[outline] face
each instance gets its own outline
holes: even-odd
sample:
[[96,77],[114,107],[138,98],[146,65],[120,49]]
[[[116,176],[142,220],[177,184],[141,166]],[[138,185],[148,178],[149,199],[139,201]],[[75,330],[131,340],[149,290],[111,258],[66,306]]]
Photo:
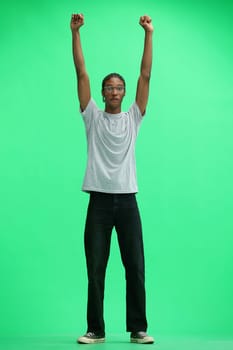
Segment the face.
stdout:
[[121,105],[124,95],[125,97],[125,92],[124,85],[122,80],[116,77],[111,78],[105,82],[104,91],[103,89],[102,94],[105,99],[105,111],[111,113],[119,113],[121,110]]

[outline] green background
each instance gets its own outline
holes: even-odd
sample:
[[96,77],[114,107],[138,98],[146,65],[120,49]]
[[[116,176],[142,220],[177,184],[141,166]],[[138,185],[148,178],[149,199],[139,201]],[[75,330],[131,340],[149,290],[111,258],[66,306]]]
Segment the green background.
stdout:
[[[85,16],[85,25],[82,29],[83,48],[91,81],[92,95],[103,109],[100,89],[102,78],[110,72],[117,71],[126,78],[127,92],[123,106],[126,111],[134,99],[143,45],[143,30],[137,23],[141,15],[148,14],[152,17],[155,28],[153,69],[147,114],[140,131],[137,143],[137,160],[139,191],[138,200],[143,220],[146,262],[147,310],[150,334],[233,336],[233,224],[232,220],[233,176],[232,154],[233,150],[233,100],[232,73],[233,51],[233,8],[230,1],[157,1],[151,0],[110,2],[106,1],[17,1],[1,2],[0,17],[1,62],[0,67],[0,178],[0,229],[1,233],[0,256],[0,331],[2,336],[46,334],[82,334],[86,329],[86,300],[87,284],[85,260],[83,248],[83,233],[88,195],[80,191],[86,163],[86,144],[84,128],[79,112],[76,89],[76,81],[71,52],[70,15],[81,11]],[[124,274],[114,232],[106,282],[105,309],[106,333],[125,332],[125,289]]]

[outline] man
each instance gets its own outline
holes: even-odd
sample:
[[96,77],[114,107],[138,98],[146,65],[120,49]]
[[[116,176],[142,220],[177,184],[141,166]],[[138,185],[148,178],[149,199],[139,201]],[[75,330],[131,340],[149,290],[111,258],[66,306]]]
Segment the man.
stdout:
[[81,111],[85,125],[88,145],[88,161],[82,189],[90,194],[85,229],[85,249],[88,278],[87,333],[79,338],[78,342],[82,344],[100,343],[105,341],[105,327],[103,315],[104,285],[105,275],[110,248],[111,234],[114,226],[116,230],[123,264],[125,269],[126,283],[126,300],[127,312],[126,321],[127,331],[131,333],[130,342],[144,344],[153,343],[154,339],[146,334],[147,326],[145,302],[144,254],[141,221],[135,195],[138,190],[137,185],[134,149],[136,138],[140,124],[145,113],[148,98],[152,61],[152,41],[153,25],[150,17],[145,15],[140,18],[140,24],[145,31],[144,48],[141,64],[140,74],[137,85],[136,100],[127,113],[121,111],[121,106],[126,90],[124,78],[117,73],[112,73],[105,77],[102,83],[102,94],[105,105],[105,111],[99,110],[91,96],[90,84],[81,47],[80,29],[84,22],[84,16],[80,14],[73,14],[71,20],[73,56],[77,75],[78,89],[78,95]]

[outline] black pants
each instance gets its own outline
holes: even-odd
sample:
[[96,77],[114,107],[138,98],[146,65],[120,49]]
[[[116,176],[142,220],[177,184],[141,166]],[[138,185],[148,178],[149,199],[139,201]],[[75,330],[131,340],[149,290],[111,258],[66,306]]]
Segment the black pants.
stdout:
[[125,268],[126,286],[126,304],[127,308],[126,317],[126,330],[130,332],[141,331],[146,331],[147,327],[147,323],[145,309],[145,287],[144,256],[141,221],[137,204],[135,194],[110,194],[95,192],[90,192],[90,199],[87,214],[85,230],[85,248],[88,278],[88,296],[87,315],[88,331],[92,331],[102,335],[105,335],[105,328],[103,314],[104,286],[106,269],[110,250],[111,234],[114,226],[116,230],[123,264]]

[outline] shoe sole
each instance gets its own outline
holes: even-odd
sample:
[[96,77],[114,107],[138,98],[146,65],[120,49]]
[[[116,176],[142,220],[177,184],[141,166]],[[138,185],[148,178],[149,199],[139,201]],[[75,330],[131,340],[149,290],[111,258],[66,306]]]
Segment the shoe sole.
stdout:
[[88,339],[83,337],[81,338],[80,338],[76,341],[80,344],[92,344],[103,343],[105,342],[105,338],[95,339]]
[[154,340],[150,338],[146,339],[139,339],[131,338],[130,341],[131,343],[144,344],[153,344],[154,342]]

